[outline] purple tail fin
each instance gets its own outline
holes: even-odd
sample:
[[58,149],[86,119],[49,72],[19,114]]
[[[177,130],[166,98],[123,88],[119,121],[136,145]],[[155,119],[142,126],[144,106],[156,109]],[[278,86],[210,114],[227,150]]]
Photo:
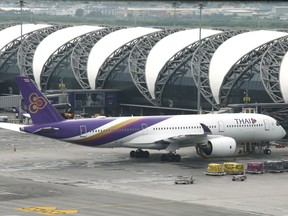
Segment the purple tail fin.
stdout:
[[21,76],[17,76],[16,79],[17,84],[19,88],[23,97],[24,101],[28,108],[28,111],[31,117],[34,124],[40,124],[56,122],[63,121],[64,119],[60,114],[47,99],[40,91],[29,77]]

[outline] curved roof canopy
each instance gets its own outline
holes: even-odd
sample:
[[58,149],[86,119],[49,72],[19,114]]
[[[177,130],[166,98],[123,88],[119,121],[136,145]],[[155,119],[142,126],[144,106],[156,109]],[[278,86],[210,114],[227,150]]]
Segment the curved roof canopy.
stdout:
[[[15,26],[9,27],[0,31],[0,39],[1,37],[0,44],[0,50],[2,50],[7,44],[20,37],[21,37],[21,25],[17,25]],[[24,35],[33,31],[44,28],[49,26],[51,25],[43,24],[23,24],[22,27],[22,35]]]
[[288,78],[288,53],[286,53],[282,61],[279,73],[280,89],[285,103],[288,103],[288,86],[287,82]]
[[56,50],[63,45],[73,39],[84,34],[97,30],[101,29],[104,27],[90,26],[85,25],[81,26],[75,26],[62,29],[55,32],[46,37],[39,45],[36,50],[34,55],[33,64],[33,70],[35,81],[39,87],[40,85],[41,87],[40,79],[42,70],[45,64],[50,57],[52,55],[53,55]]
[[239,59],[258,47],[268,42],[287,35],[287,33],[281,32],[262,30],[254,31],[240,34],[233,37],[224,42],[215,52],[211,60],[210,64],[209,73],[210,87],[215,100],[219,105],[220,101],[220,89],[224,79],[226,75],[229,71],[239,60]]
[[99,70],[103,64],[106,60],[108,58],[112,55],[111,54],[124,45],[137,38],[141,37],[145,35],[153,32],[160,31],[160,29],[151,28],[135,27],[136,28],[131,28],[123,29],[113,32],[104,37],[96,43],[94,47],[92,48],[88,58],[87,69],[87,73],[89,82],[91,89],[95,89],[95,81],[98,74]]
[[[188,46],[194,43],[199,41],[199,29],[186,30],[177,32],[167,36],[158,42],[151,50],[148,56],[146,65],[146,69],[145,73],[147,85],[152,98],[155,99],[155,85],[159,74],[161,70],[170,59],[178,52]],[[220,31],[205,29],[201,29],[201,39],[205,38],[210,36],[222,32]]]

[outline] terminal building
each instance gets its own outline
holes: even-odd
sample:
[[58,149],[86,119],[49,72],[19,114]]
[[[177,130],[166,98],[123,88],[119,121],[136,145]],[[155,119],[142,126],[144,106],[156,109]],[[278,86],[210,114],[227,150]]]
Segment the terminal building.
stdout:
[[280,30],[252,30],[206,29],[194,29],[147,27],[101,26],[76,25],[26,24],[20,25],[16,23],[5,23],[0,25],[0,108],[8,107],[19,103],[19,93],[15,81],[15,75],[25,75],[33,79],[39,88],[48,95],[55,104],[70,104],[76,113],[86,113],[90,115],[141,115],[195,113],[198,111],[198,94],[200,93],[201,109],[206,112],[222,110],[227,107],[240,108],[244,106],[270,107],[283,109],[288,101],[288,85],[287,81],[288,59],[288,33]]

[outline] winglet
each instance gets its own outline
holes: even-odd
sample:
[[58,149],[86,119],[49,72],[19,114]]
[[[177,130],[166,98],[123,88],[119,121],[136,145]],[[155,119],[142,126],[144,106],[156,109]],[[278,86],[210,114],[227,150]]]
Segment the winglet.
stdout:
[[56,122],[63,121],[64,119],[48,100],[40,91],[29,77],[23,76],[17,76],[16,79],[17,84],[20,91],[23,97],[24,101],[28,108],[28,112],[30,113],[32,120],[34,124],[40,124]]

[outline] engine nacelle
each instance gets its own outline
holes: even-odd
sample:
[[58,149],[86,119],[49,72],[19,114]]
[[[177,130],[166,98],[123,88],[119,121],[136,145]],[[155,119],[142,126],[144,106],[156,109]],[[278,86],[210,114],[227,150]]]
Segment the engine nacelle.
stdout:
[[232,156],[235,154],[236,148],[236,142],[233,138],[229,137],[219,137],[215,138],[209,139],[207,144],[204,144],[196,146],[197,154],[203,157],[225,157]]

